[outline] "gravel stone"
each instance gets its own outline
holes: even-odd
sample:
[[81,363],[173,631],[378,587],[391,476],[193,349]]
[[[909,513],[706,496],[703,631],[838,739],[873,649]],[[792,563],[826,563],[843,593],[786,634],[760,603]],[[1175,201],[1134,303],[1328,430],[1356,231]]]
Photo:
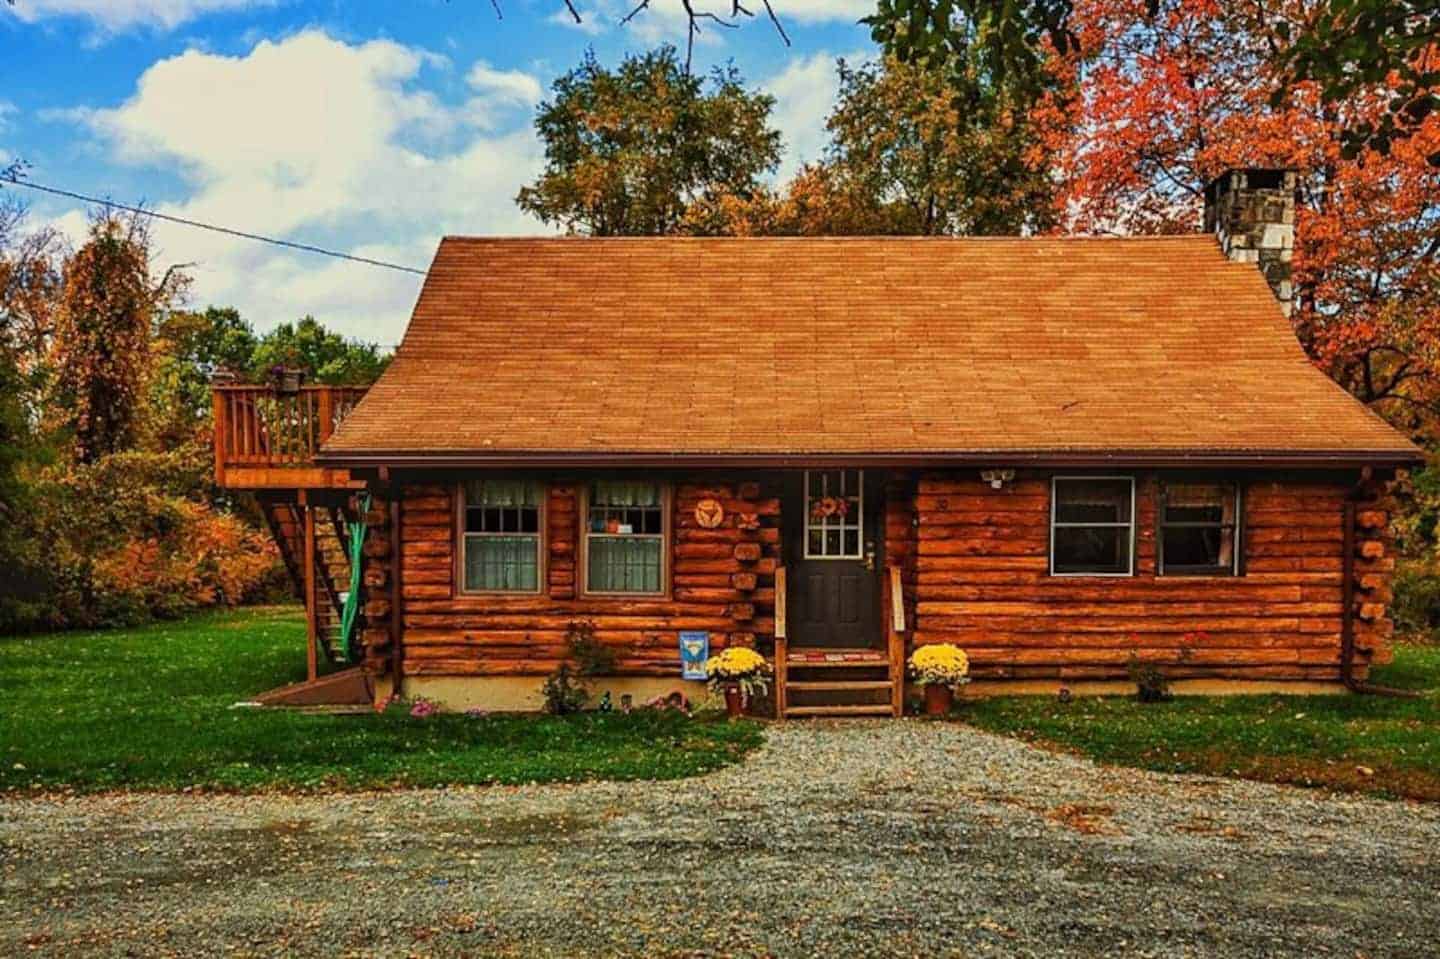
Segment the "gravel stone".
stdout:
[[481,788],[309,796],[128,794],[0,800],[0,955],[351,956],[1062,956],[1407,957],[1435,955],[1440,934],[1440,808],[1245,782],[1107,768],[955,724],[886,720],[786,723],[769,728],[766,747],[738,766],[684,782]]

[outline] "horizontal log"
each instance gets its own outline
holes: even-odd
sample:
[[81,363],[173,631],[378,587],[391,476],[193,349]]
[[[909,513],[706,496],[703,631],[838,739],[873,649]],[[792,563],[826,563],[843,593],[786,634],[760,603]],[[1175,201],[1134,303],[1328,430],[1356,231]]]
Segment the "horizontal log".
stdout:
[[[480,658],[476,659],[441,660],[406,662],[406,674],[417,676],[534,676],[538,683],[559,667],[560,661],[500,661]],[[655,663],[618,663],[613,676],[644,676],[673,677],[678,685],[680,681],[680,666],[677,652],[676,661],[671,665]]]
[[732,575],[731,582],[735,590],[742,592],[747,592],[755,590],[758,584],[758,576],[754,573],[737,573]]
[[1173,664],[1179,666],[1213,664],[1225,666],[1260,665],[1324,665],[1339,664],[1339,649],[1334,647],[1316,648],[1290,648],[1274,647],[1222,649],[1137,646],[1123,649],[1078,648],[1072,647],[1042,648],[994,648],[972,647],[966,650],[972,664],[1087,665],[1128,664],[1132,656],[1142,663]]
[[1358,512],[1356,519],[1357,525],[1363,529],[1371,530],[1384,528],[1388,522],[1388,514],[1383,510],[1365,510]]
[[967,650],[982,648],[1093,648],[1124,649],[1143,646],[1154,648],[1201,648],[1224,649],[1269,648],[1339,648],[1340,634],[1337,623],[1330,633],[1260,632],[1249,630],[1234,632],[1209,632],[1200,637],[1189,631],[1176,631],[1152,633],[1108,632],[1077,633],[1064,631],[1008,632],[977,628],[937,630],[926,626],[915,633],[919,642],[951,642]]
[[736,560],[747,563],[756,562],[762,558],[763,552],[759,544],[753,543],[741,543],[733,547],[733,554]]
[[981,627],[999,632],[1049,632],[1082,633],[1111,632],[1134,633],[1167,632],[1301,632],[1309,628],[1323,630],[1334,629],[1336,625],[1327,618],[1313,625],[1295,617],[1227,617],[1205,616],[1182,617],[1153,615],[1115,618],[1053,614],[1047,617],[1012,616],[1008,617],[953,617],[928,615],[921,612],[918,625],[922,630],[951,631]]
[[991,540],[979,536],[939,540],[920,540],[918,551],[922,565],[927,557],[968,556],[984,556],[988,558],[1011,557],[1046,557],[1048,553],[1048,541]]
[[[1145,602],[1161,605],[1166,603],[1190,601],[1219,602],[1233,601],[1302,602],[1305,588],[1299,585],[1271,585],[1247,582],[1244,577],[1184,586],[1171,586],[1172,579],[1161,585],[1159,580],[1128,579],[1112,581],[1097,585],[1075,578],[1005,584],[941,585],[923,577],[918,588],[921,599],[929,602],[1004,601],[1028,601],[1058,604],[1087,601],[1110,602]],[[1320,590],[1338,602],[1338,587]]]
[[1090,602],[1074,599],[1057,604],[1052,603],[980,601],[968,602],[930,602],[922,596],[918,609],[919,616],[964,617],[987,620],[994,617],[1032,617],[1047,619],[1057,616],[1129,617],[1171,616],[1338,617],[1342,607],[1340,602],[1323,603],[1281,602],[1274,601],[1248,602],[1231,599],[1183,602],[1170,600],[1149,602]]

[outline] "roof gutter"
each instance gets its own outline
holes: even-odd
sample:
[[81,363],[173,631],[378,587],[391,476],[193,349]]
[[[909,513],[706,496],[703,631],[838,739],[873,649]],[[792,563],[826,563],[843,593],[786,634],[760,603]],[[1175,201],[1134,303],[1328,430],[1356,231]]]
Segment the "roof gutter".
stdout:
[[1421,465],[1425,461],[1420,451],[1380,450],[1217,450],[1169,451],[1116,449],[1081,451],[1062,450],[1042,451],[987,450],[948,452],[757,453],[593,451],[470,451],[374,450],[321,451],[316,458],[318,465],[340,468],[551,468],[592,467],[666,468],[703,467],[798,468],[882,466],[924,468],[955,466],[1173,467],[1329,468],[1402,467]]

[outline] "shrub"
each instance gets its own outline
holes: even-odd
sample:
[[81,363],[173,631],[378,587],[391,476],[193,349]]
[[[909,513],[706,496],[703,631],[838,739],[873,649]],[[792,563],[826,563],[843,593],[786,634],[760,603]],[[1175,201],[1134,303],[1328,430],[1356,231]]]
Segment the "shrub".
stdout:
[[216,509],[200,496],[194,466],[184,452],[160,454],[125,453],[102,457],[92,464],[42,470],[34,489],[33,506],[24,518],[26,539],[34,545],[44,581],[35,586],[40,598],[29,606],[44,613],[12,627],[87,627],[138,623],[154,617],[173,617],[205,606],[240,604],[260,595],[281,571],[278,553],[270,538],[228,512]]
[[1432,637],[1440,625],[1440,574],[1430,562],[1408,561],[1400,564],[1396,572],[1392,612],[1396,627],[1399,633]]
[[1130,679],[1136,686],[1136,699],[1143,703],[1155,703],[1170,699],[1172,695],[1168,678],[1160,667],[1154,664],[1142,663],[1135,654],[1131,653],[1128,661],[1127,668]]
[[596,638],[593,620],[576,620],[567,624],[566,641],[570,660],[563,663],[547,677],[542,687],[546,713],[561,715],[580,711],[591,698],[591,678],[613,673],[618,656],[617,651]]

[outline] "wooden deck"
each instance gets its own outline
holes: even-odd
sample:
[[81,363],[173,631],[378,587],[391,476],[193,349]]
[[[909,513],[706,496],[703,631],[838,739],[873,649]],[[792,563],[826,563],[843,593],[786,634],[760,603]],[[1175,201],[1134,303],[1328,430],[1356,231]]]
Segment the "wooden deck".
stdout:
[[218,487],[239,490],[303,490],[360,488],[347,471],[317,467],[314,456],[365,393],[365,388],[321,385],[303,387],[293,392],[280,392],[264,385],[216,385],[213,389],[213,411],[215,430],[215,476]]

